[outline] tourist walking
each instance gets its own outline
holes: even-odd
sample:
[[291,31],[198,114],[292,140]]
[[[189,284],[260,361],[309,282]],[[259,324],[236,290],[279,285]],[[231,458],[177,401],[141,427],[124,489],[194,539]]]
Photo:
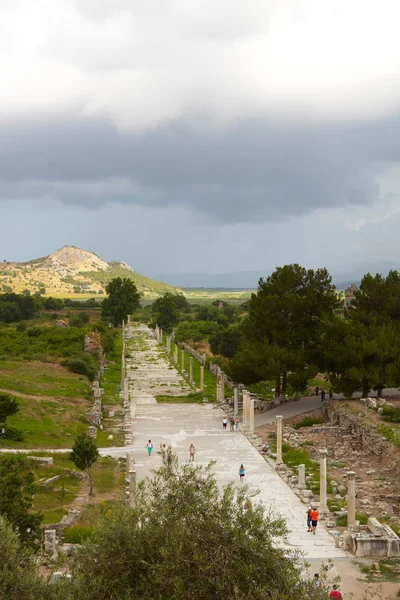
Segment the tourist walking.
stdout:
[[241,464],[239,469],[239,473],[240,481],[243,481],[245,474],[245,469],[243,464]]
[[318,396],[319,394],[319,388],[317,385],[315,388],[315,395]]
[[342,593],[338,590],[338,586],[335,584],[334,585],[333,583],[332,590],[329,595],[330,598],[337,598],[338,600],[342,600],[343,598]]
[[309,506],[307,512],[307,528],[308,526],[307,532],[311,532],[312,531],[311,520],[311,510],[312,510],[311,506]]
[[229,420],[230,426],[230,431],[233,432],[235,427],[235,422],[233,417],[231,416]]
[[170,466],[172,463],[173,456],[172,451],[173,450],[169,447],[168,446],[167,455],[167,464]]
[[222,422],[223,426],[223,429],[226,430],[227,425],[228,421],[226,417],[224,417]]
[[150,458],[152,453],[153,447],[151,440],[149,440],[145,447],[146,449],[147,447],[148,455]]
[[163,462],[166,462],[167,456],[167,448],[165,443],[161,444],[160,442],[160,451],[162,458]]
[[321,390],[321,402],[324,403],[325,399],[325,390]]
[[333,393],[331,389],[329,391],[329,400],[332,400],[333,398]]
[[315,573],[313,579],[312,583],[314,588],[318,588],[321,587],[321,581],[318,573]]
[[316,529],[318,524],[318,520],[319,514],[316,508],[314,506],[311,510],[310,514],[311,518],[311,523],[313,535],[317,534],[316,533]]
[[190,462],[194,462],[194,459],[196,450],[194,444],[192,443],[189,448],[189,460]]

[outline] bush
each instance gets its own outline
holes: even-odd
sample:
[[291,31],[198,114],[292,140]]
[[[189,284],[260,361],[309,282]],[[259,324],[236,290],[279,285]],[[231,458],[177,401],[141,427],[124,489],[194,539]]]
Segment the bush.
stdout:
[[396,423],[400,423],[400,407],[390,406],[383,406],[382,409],[381,415],[384,420],[388,422]]
[[4,437],[7,439],[15,441],[22,442],[24,439],[23,435],[21,431],[17,429],[12,427],[6,426],[5,429],[5,433]]
[[69,358],[61,363],[68,368],[68,370],[74,373],[85,375],[92,381],[96,375],[98,370],[98,363],[93,355],[85,354],[75,357]]
[[93,528],[90,526],[78,525],[74,525],[76,526],[71,526],[66,528],[64,532],[64,538],[66,543],[77,544],[81,544],[85,540],[89,538],[93,535]]
[[305,427],[309,427],[316,424],[320,424],[324,422],[323,421],[322,417],[304,417],[301,421],[297,423],[293,426],[295,430]]

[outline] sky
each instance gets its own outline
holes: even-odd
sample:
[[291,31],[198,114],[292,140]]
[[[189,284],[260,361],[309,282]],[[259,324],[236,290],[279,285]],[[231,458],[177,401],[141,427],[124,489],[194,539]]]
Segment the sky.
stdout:
[[397,261],[400,249],[400,47],[398,32],[400,9],[399,0],[245,0],[2,0],[0,4],[0,260],[22,261],[49,254],[68,243],[95,252],[107,261],[124,260],[141,274],[168,279],[168,274],[217,273],[259,270],[267,274],[277,266],[295,261],[307,267],[325,266],[334,271],[385,261]]

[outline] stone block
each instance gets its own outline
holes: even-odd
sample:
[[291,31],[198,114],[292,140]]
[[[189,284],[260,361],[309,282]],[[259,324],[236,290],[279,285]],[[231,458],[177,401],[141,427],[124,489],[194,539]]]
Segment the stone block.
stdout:
[[327,528],[335,528],[336,526],[336,521],[327,521],[325,524]]

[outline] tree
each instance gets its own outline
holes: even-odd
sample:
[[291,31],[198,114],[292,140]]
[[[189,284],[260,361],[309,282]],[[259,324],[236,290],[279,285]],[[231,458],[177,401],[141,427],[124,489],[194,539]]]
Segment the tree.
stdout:
[[316,351],[319,347],[319,341],[325,320],[333,317],[334,310],[339,303],[327,269],[307,270],[295,264],[277,268],[271,276],[260,280],[257,294],[252,294],[248,318],[243,325],[243,342],[231,365],[232,374],[236,377],[241,374],[240,381],[247,382],[242,376],[247,374],[248,382],[275,378],[275,395],[287,394],[288,376],[292,373],[292,382],[297,386],[304,386],[307,370],[315,372]]
[[3,426],[5,425],[8,417],[14,415],[19,411],[19,407],[16,398],[11,396],[10,394],[0,393],[0,425]]
[[33,503],[33,496],[35,489],[33,484],[34,480],[33,474],[30,470],[28,461],[25,456],[7,454],[0,456],[0,514],[6,517],[13,528],[18,529],[21,540],[32,544],[35,538],[40,537],[40,524],[42,520],[42,515],[38,513],[30,513]]
[[96,443],[90,436],[85,433],[81,433],[76,437],[70,456],[70,460],[75,464],[77,468],[86,472],[88,476],[90,488],[89,493],[90,497],[93,493],[93,485],[92,470],[93,466],[97,460],[99,455]]
[[301,576],[300,558],[294,553],[276,545],[274,540],[283,536],[286,532],[284,521],[266,513],[262,505],[254,501],[244,508],[249,493],[245,485],[238,490],[232,483],[220,492],[212,471],[212,464],[207,467],[189,465],[179,466],[175,460],[171,466],[165,465],[154,473],[154,478],[139,485],[134,509],[130,509],[125,503],[120,503],[114,511],[101,520],[93,535],[77,553],[74,571],[74,599],[79,600],[105,600],[114,599],[147,600],[161,598],[208,600],[213,599],[292,600],[294,589],[297,600],[314,600],[327,597],[326,589],[315,590],[310,582],[304,581]]
[[233,358],[238,351],[242,333],[240,326],[236,325],[231,325],[226,329],[222,329],[210,338],[210,347],[212,354],[221,355],[227,358]]
[[152,307],[152,311],[154,315],[153,320],[154,324],[158,324],[163,330],[169,332],[176,326],[179,321],[179,314],[176,302],[175,303],[174,295],[169,292],[167,292],[153,303]]
[[115,327],[121,325],[123,320],[127,318],[127,315],[132,314],[140,305],[140,295],[133,281],[127,278],[122,279],[118,277],[109,282],[106,287],[108,297],[103,300],[101,307],[101,312],[103,320],[108,320],[112,322]]
[[0,515],[0,596],[1,600],[36,600],[44,598],[43,594],[43,580],[39,575],[36,564],[36,559],[32,550],[22,543],[20,537],[7,520],[4,515]]
[[400,386],[400,342],[399,329],[394,323],[390,322],[379,324],[375,321],[371,321],[367,324],[360,320],[351,320],[335,319],[327,330],[323,340],[325,361],[324,368],[329,374],[334,391],[341,392],[347,397],[351,397],[354,392],[361,391],[366,398],[371,390],[377,390],[379,396],[384,387]]
[[354,296],[347,314],[350,319],[359,321],[366,325],[370,324],[374,321],[380,324],[391,321],[400,327],[400,274],[396,271],[390,271],[386,278],[379,274],[373,276],[368,273],[363,278],[359,289],[354,290]]

